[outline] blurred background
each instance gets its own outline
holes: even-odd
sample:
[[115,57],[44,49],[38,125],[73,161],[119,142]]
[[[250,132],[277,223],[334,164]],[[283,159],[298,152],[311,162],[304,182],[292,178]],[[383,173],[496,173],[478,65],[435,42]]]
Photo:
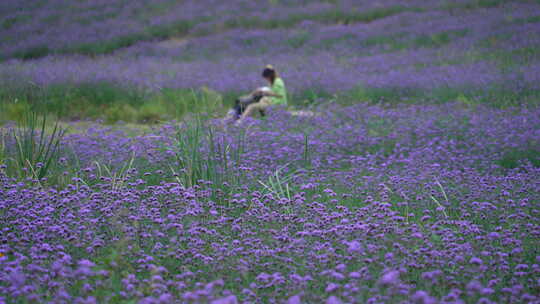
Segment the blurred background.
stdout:
[[387,103],[405,102],[438,103],[456,100],[467,104],[484,103],[497,107],[536,103],[539,97],[540,53],[540,1],[465,0],[453,1],[429,0],[323,0],[319,1],[289,0],[247,1],[190,0],[184,1],[103,0],[89,1],[54,0],[49,1],[5,0],[0,3],[0,121],[18,120],[27,109],[38,107],[65,120],[102,120],[107,123],[123,122],[148,123],[180,118],[189,113],[221,115],[237,96],[261,84],[260,71],[265,64],[274,64],[289,87],[291,107],[304,108],[327,102],[350,104],[358,102]]

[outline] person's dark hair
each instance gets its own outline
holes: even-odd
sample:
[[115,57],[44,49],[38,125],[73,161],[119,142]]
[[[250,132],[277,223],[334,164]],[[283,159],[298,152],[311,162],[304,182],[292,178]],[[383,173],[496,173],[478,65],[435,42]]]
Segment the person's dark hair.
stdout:
[[262,77],[267,78],[265,79],[270,79],[270,83],[271,81],[272,85],[277,77],[277,74],[275,70],[272,66],[268,65],[269,66],[266,66],[262,73]]

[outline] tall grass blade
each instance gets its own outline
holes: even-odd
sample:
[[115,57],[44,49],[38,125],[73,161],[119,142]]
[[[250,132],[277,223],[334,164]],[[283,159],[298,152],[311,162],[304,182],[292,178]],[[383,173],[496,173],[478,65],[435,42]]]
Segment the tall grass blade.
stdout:
[[25,119],[13,130],[11,135],[13,139],[15,148],[13,166],[15,166],[13,171],[18,172],[18,176],[22,178],[26,177],[30,177],[39,181],[46,177],[51,171],[52,167],[58,159],[60,151],[60,144],[65,134],[65,129],[60,127],[58,121],[54,125],[52,130],[49,135],[46,130],[47,124],[47,118],[45,114],[40,118],[37,112],[31,111],[25,114]]
[[241,183],[242,175],[238,169],[243,152],[243,132],[238,135],[234,144],[229,142],[225,136],[217,137],[215,132],[211,126],[205,125],[201,119],[197,118],[178,127],[176,132],[175,141],[173,146],[175,157],[174,164],[168,165],[180,184],[185,187],[191,187],[203,182],[208,182],[215,188],[228,188],[226,192],[230,192]]

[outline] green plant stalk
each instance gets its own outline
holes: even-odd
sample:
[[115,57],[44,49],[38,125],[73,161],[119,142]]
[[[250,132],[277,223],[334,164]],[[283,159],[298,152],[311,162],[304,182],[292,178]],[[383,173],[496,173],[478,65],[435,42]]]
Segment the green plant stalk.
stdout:
[[15,141],[16,151],[15,157],[18,171],[20,172],[20,177],[26,176],[24,168],[30,169],[32,177],[38,180],[44,179],[51,168],[53,161],[57,159],[59,154],[59,148],[61,140],[65,134],[65,130],[59,127],[58,121],[56,122],[50,135],[46,135],[46,125],[47,119],[45,114],[38,125],[39,118],[37,113],[33,111],[25,114],[25,118],[21,125],[17,129],[13,131],[12,135]]
[[218,139],[214,130],[210,127],[205,125],[199,117],[192,121],[188,121],[184,127],[179,127],[176,132],[175,142],[173,147],[175,151],[174,164],[169,164],[169,168],[174,175],[177,182],[184,187],[192,187],[198,184],[202,181],[210,182],[213,189],[219,189],[228,194],[232,193],[241,183],[244,177],[242,171],[238,170],[244,148],[244,133],[240,132],[236,138],[234,143],[226,143],[224,136]]

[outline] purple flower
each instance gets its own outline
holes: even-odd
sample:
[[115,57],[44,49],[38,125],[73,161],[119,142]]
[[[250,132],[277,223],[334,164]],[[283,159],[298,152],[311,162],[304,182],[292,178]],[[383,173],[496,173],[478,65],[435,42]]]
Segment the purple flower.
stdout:
[[295,295],[291,297],[287,300],[287,304],[302,304],[301,299],[299,295]]
[[229,296],[211,301],[210,303],[215,304],[237,304],[238,302],[238,301],[236,297],[237,296],[231,295]]
[[325,303],[328,304],[341,304],[342,302],[338,297],[334,296],[330,296],[329,299],[328,297]]
[[470,264],[481,265],[483,261],[481,261],[483,260],[477,257],[472,257],[469,261]]
[[325,289],[325,292],[328,293],[334,292],[336,290],[341,286],[338,284],[333,283],[329,283]]
[[426,291],[418,290],[420,291],[416,291],[414,295],[412,297],[413,301],[420,304],[434,304],[438,303],[437,299],[434,299],[436,298],[430,296]]
[[382,275],[379,280],[378,282],[381,286],[385,286],[385,287],[398,285],[400,281],[399,278],[400,274],[399,271],[395,270],[391,270]]

